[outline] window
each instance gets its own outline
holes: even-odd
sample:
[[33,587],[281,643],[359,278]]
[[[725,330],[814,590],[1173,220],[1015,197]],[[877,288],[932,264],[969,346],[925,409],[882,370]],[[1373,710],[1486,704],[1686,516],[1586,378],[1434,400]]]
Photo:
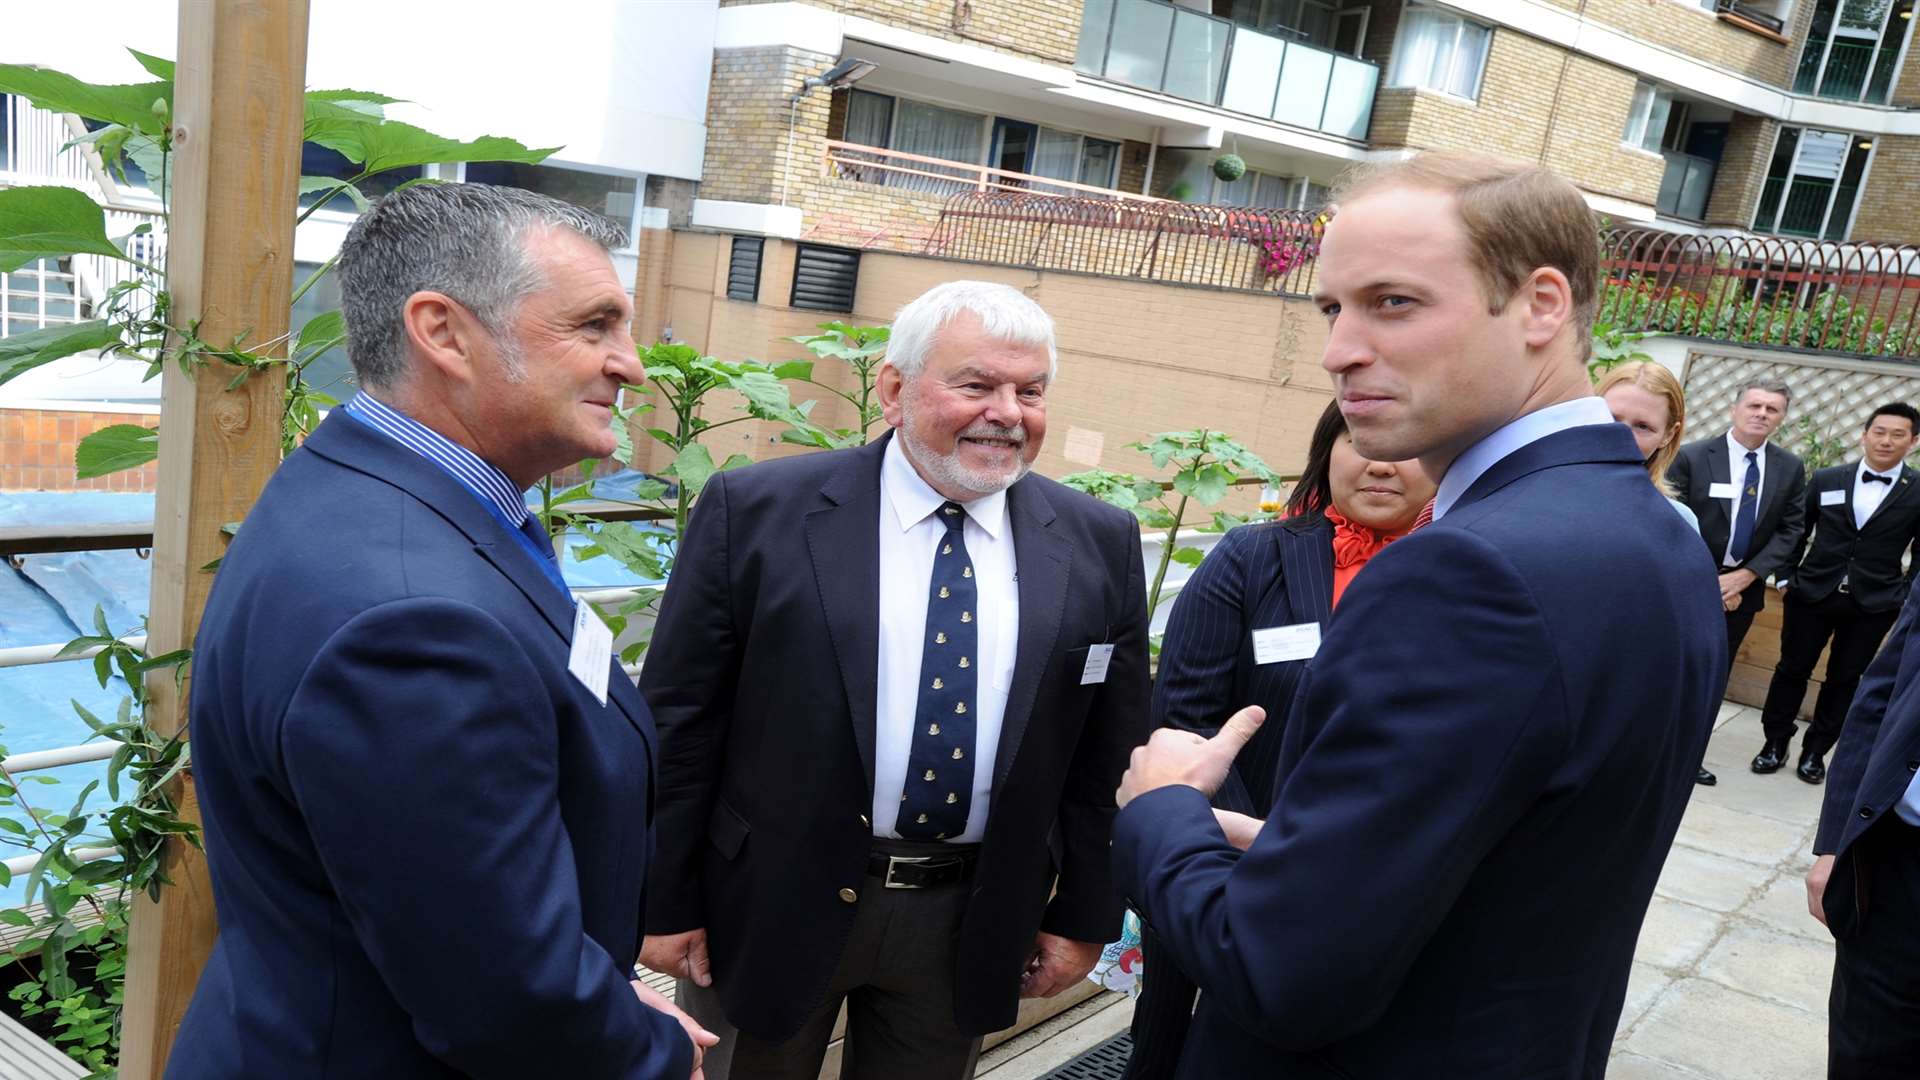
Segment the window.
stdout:
[[[1090,186],[1113,187],[1117,182],[1121,142],[1042,126],[1014,118],[987,116],[880,93],[852,89],[849,93],[841,141],[970,164],[986,163],[996,168]],[[937,178],[890,171],[860,169],[858,162],[884,160],[883,156],[844,150],[841,176],[921,190],[959,190]],[[939,165],[899,162],[922,173],[940,171]],[[954,171],[954,179],[972,187],[974,177]],[[983,133],[992,133],[983,147]]]
[[[336,151],[313,142],[305,142],[302,147],[300,172],[303,177],[320,177],[346,181],[358,175],[361,168]],[[392,192],[402,184],[425,175],[423,165],[382,172],[359,182],[354,186],[368,199],[376,199]],[[347,195],[339,194],[329,200],[325,209],[351,214],[357,212],[357,207]],[[322,190],[304,193],[299,200],[301,207],[310,207],[326,193]],[[133,179],[134,168],[128,168],[129,180]]]
[[1832,241],[1846,240],[1866,169],[1875,140],[1849,133],[1782,127],[1752,227],[1759,232]]
[[797,247],[795,274],[790,306],[797,309],[836,312],[851,312],[857,285],[860,251],[800,243]]
[[76,279],[69,259],[46,258],[26,263],[12,273],[0,273],[0,337],[25,333],[53,325],[76,322],[85,312],[76,292]]
[[1621,139],[1625,144],[1651,153],[1658,153],[1662,148],[1674,102],[1673,96],[1669,91],[1644,81],[1637,83],[1626,127]]
[[1168,197],[1183,202],[1266,209],[1297,209],[1316,210],[1325,205],[1328,188],[1309,179],[1250,169],[1234,182],[1223,181],[1213,175],[1210,165],[1215,152],[1181,148],[1162,148],[1155,175],[1169,178],[1164,189]]
[[[302,372],[310,387],[343,402],[353,396],[357,388],[345,347],[335,346],[311,359]],[[328,272],[293,305],[288,324],[295,338],[310,320],[324,313],[341,310],[342,297],[338,272]],[[322,263],[295,262],[293,278],[296,286],[321,269]]]
[[1818,0],[1808,31],[1796,73],[1794,92],[1839,100],[1885,104],[1895,81],[1900,58],[1910,36],[1915,8],[1915,0]]
[[463,181],[471,183],[483,183],[515,187],[543,194],[602,216],[628,233],[631,242],[641,183],[639,177],[594,172],[556,165],[489,162],[464,165]]
[[751,302],[757,301],[764,244],[764,239],[751,237],[734,237],[732,241],[727,289],[727,299]]
[[1425,88],[1471,99],[1476,97],[1492,34],[1491,29],[1452,13],[1410,2],[1404,12],[1388,81],[1388,86]]

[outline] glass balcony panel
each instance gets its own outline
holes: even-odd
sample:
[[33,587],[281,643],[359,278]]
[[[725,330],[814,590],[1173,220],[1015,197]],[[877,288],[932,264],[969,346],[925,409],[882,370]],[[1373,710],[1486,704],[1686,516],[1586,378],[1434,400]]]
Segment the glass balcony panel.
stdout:
[[1785,186],[1784,178],[1770,177],[1764,184],[1755,219],[1754,228],[1757,232],[1774,232],[1781,197]]
[[1227,109],[1262,117],[1271,115],[1287,45],[1282,40],[1244,29],[1236,31],[1221,106]]
[[1334,59],[1321,128],[1326,133],[1354,139],[1365,139],[1379,70],[1376,66],[1337,55]]
[[1867,82],[1874,50],[1873,43],[1847,40],[1836,40],[1832,42],[1817,92],[1818,96],[1849,101],[1859,100]]
[[1172,28],[1174,12],[1171,7],[1148,0],[1117,0],[1105,76],[1113,80],[1157,91],[1161,89],[1165,73],[1168,38]]
[[1899,46],[1896,42],[1889,45],[1883,45],[1874,62],[1865,95],[1866,102],[1876,104],[1888,104],[1888,96],[1896,74],[1899,56]]
[[1858,187],[1843,184],[1837,191],[1823,237],[1825,240],[1837,242],[1845,240],[1850,217],[1858,192]]
[[1706,211],[1717,166],[1714,162],[1699,158],[1691,158],[1679,195],[1679,205],[1676,212],[1678,216],[1692,220],[1704,220]]
[[1218,105],[1223,71],[1227,56],[1229,39],[1233,28],[1230,23],[1186,10],[1176,10],[1167,65],[1164,92],[1184,99]]
[[1278,97],[1272,115],[1274,120],[1309,128],[1319,128],[1326,109],[1327,92],[1334,59],[1333,54],[1312,48],[1289,46],[1281,74]]
[[1075,63],[1076,70],[1096,75],[1101,74],[1105,63],[1108,34],[1112,25],[1115,0],[1085,0]]
[[1788,187],[1776,232],[1782,235],[1812,238],[1820,235],[1834,185],[1833,181],[1796,176]]

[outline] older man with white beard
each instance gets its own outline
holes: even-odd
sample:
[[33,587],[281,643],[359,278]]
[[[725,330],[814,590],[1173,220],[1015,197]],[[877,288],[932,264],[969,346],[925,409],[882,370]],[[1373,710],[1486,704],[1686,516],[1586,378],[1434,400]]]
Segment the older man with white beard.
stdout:
[[1051,320],[1029,297],[1006,285],[957,281],[936,287],[900,310],[877,387],[891,434],[863,448],[791,458],[714,476],[693,513],[640,683],[660,729],[658,853],[641,962],[681,977],[679,1002],[724,1039],[705,1059],[709,1078],[816,1078],[841,1004],[849,1010],[842,1077],[933,1080],[971,1076],[982,1035],[1013,1023],[1020,996],[1050,996],[1084,976],[1118,926],[1122,904],[1110,881],[1107,853],[1115,783],[1147,727],[1146,615],[1139,530],[1132,516],[1028,472],[1045,436],[1047,394],[1057,366]]

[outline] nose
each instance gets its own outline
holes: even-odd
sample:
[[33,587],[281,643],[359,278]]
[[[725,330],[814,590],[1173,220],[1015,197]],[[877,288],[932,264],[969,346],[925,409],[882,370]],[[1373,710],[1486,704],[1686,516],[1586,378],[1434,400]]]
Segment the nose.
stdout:
[[1376,461],[1368,460],[1365,470],[1366,474],[1376,477],[1385,478],[1391,477],[1397,473],[1397,466],[1395,462]]
[[1008,383],[995,388],[986,400],[983,415],[987,421],[1001,427],[1014,427],[1022,425],[1022,417],[1014,387]]
[[607,362],[604,370],[624,383],[637,385],[643,382],[646,374],[644,365],[638,356],[636,344],[629,328],[624,328],[609,337]]
[[1370,362],[1372,355],[1371,350],[1367,347],[1357,326],[1352,321],[1342,320],[1336,317],[1330,326],[1326,345],[1323,352],[1322,367],[1331,374],[1339,375]]

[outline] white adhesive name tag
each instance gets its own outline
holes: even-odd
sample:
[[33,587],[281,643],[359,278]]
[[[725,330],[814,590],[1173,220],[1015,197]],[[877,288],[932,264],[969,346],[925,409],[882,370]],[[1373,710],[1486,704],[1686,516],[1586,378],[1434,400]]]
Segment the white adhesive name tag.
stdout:
[[1709,497],[1717,499],[1724,498],[1734,498],[1737,489],[1734,484],[1730,482],[1724,483],[1709,483]]
[[1111,644],[1097,644],[1089,647],[1087,658],[1080,679],[1080,685],[1105,683],[1108,669],[1115,646]]
[[1844,505],[1846,494],[1844,490],[1838,489],[1820,492],[1820,506],[1826,506]]
[[1321,636],[1318,622],[1256,629],[1252,634],[1255,661],[1257,665],[1312,658],[1317,652]]
[[606,705],[613,640],[613,634],[587,601],[578,598],[576,604],[568,669],[595,697],[601,705]]

